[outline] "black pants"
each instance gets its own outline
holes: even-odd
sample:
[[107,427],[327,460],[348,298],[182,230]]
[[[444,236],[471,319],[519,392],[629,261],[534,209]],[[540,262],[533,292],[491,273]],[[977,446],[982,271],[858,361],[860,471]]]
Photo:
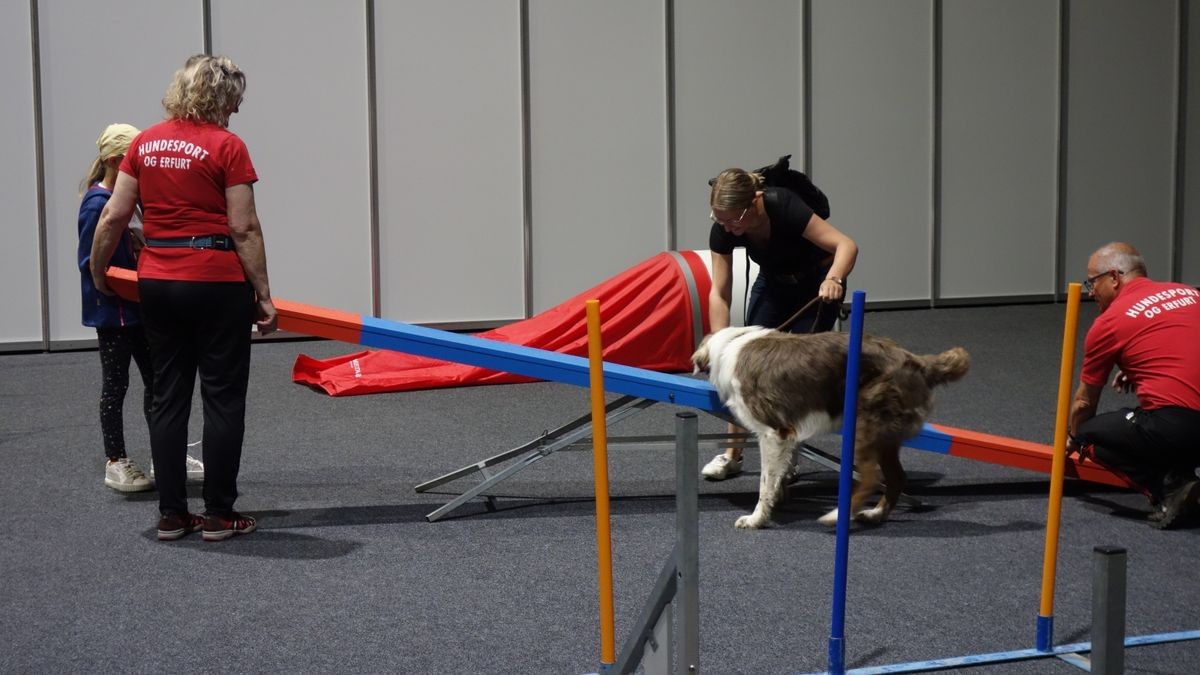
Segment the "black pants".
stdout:
[[[745,324],[777,328],[818,295],[820,282],[787,284],[773,281],[760,272],[751,289]],[[832,330],[838,317],[839,305],[817,301],[785,328],[786,332],[801,333],[826,332]]]
[[123,415],[123,406],[129,383],[129,366],[132,359],[136,363],[144,385],[143,411],[148,424],[151,417],[153,396],[152,385],[152,369],[147,341],[141,325],[114,327],[97,327],[98,346],[101,363],[102,383],[99,404],[99,414],[105,453],[108,459],[113,460],[126,457]]
[[237,479],[241,458],[250,357],[250,331],[255,312],[253,290],[248,283],[185,282],[144,279],[139,281],[142,316],[154,368],[154,397],[150,433],[161,512],[180,514],[188,512],[185,486],[188,424],[195,381],[198,372],[203,406],[203,460],[205,464],[204,498],[206,514],[228,515],[237,497]]
[[1123,474],[1136,484],[1156,503],[1162,500],[1165,479],[1168,483],[1193,474],[1200,461],[1200,411],[1179,407],[1168,407],[1152,410],[1129,408],[1098,415],[1080,425],[1076,435],[1081,441],[1094,444],[1095,457],[1098,462]]

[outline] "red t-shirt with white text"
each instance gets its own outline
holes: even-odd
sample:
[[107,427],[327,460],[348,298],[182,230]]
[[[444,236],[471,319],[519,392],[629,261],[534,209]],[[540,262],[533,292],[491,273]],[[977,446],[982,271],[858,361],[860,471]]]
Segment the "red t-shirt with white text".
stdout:
[[[257,177],[244,142],[233,133],[217,125],[186,120],[167,120],[145,130],[135,137],[120,167],[121,171],[137,179],[145,236],[152,239],[229,234],[225,188],[257,182]],[[139,278],[213,282],[246,280],[237,252],[208,249],[148,247],[139,254],[138,268]]]
[[1200,291],[1193,287],[1171,282],[1157,282],[1144,277],[1136,277],[1127,282],[1120,293],[1095,321],[1087,333],[1081,379],[1090,386],[1104,387],[1113,366],[1117,365],[1131,380],[1142,408],[1149,410],[1171,406],[1200,410]]

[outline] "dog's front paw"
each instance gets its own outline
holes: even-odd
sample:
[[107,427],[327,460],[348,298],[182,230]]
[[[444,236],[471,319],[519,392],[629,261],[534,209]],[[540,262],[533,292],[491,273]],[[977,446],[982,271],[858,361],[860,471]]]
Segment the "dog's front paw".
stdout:
[[735,527],[739,529],[761,529],[767,524],[767,520],[752,514],[740,517],[735,522]]
[[827,526],[836,526],[838,521],[838,509],[835,508],[817,520],[819,524]]

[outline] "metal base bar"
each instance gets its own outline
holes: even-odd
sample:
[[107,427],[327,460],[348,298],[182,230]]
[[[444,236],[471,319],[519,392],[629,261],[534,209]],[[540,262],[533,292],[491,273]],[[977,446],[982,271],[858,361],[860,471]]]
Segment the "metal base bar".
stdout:
[[[1091,642],[1084,642],[1058,646],[1046,651],[1030,649],[982,654],[888,665],[867,667],[848,670],[846,672],[853,675],[881,675],[895,673],[914,673],[925,672],[1051,657],[1059,658],[1063,655],[1084,653],[1091,651]],[[1125,648],[1200,639],[1200,630],[1127,637],[1124,641]]]

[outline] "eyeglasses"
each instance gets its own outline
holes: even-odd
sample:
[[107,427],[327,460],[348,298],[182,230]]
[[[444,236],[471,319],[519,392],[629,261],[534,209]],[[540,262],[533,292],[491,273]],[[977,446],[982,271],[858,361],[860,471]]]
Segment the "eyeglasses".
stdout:
[[1111,269],[1104,272],[1100,273],[1085,280],[1082,285],[1083,290],[1090,295],[1094,293],[1095,284],[1098,280],[1110,274],[1115,273],[1119,275],[1125,274],[1125,272],[1115,269]]
[[710,210],[710,220],[725,227],[730,227],[736,225],[742,221],[750,208],[749,206],[743,210],[741,214],[736,220],[728,221],[721,221],[716,217],[714,212]]

